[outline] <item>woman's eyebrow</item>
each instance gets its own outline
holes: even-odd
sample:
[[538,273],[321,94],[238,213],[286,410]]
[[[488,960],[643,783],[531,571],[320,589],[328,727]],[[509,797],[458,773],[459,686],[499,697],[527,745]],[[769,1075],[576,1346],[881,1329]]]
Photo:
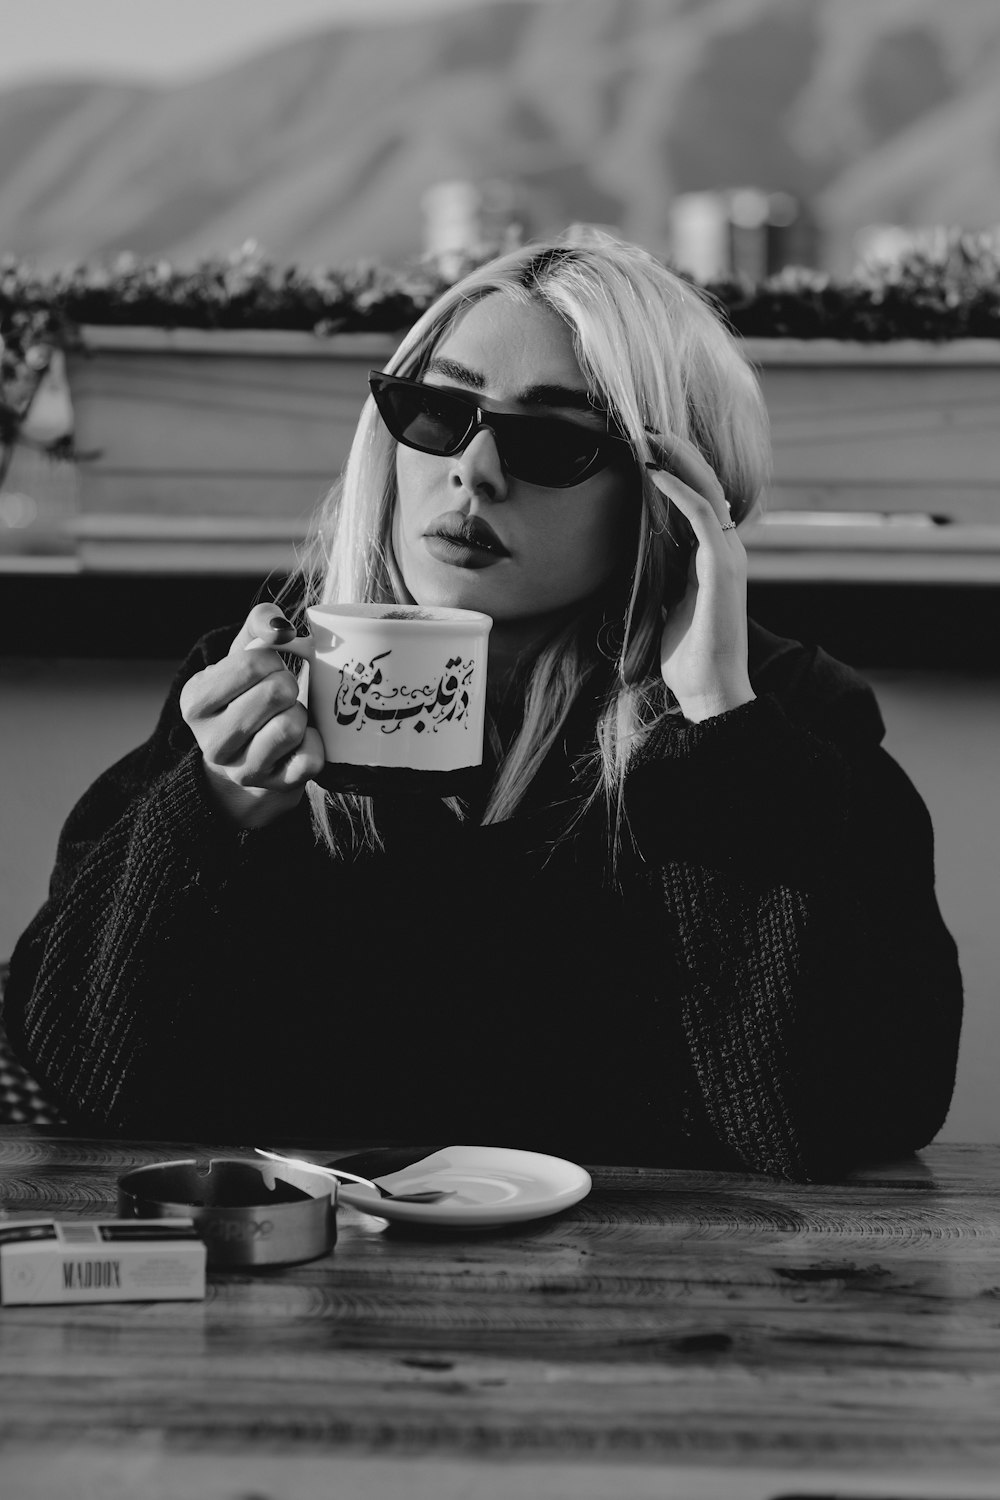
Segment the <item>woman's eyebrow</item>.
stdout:
[[[586,389],[553,384],[542,383],[531,386],[516,394],[515,398],[520,404],[569,408],[590,413],[601,410]],[[483,374],[447,357],[431,359],[426,369],[425,374],[436,374],[457,381],[473,390],[481,391],[486,388],[487,381]]]
[[457,361],[444,357],[433,357],[425,369],[425,374],[438,374],[447,378],[455,380],[476,390],[484,390],[486,385],[486,380],[484,375],[474,371]]

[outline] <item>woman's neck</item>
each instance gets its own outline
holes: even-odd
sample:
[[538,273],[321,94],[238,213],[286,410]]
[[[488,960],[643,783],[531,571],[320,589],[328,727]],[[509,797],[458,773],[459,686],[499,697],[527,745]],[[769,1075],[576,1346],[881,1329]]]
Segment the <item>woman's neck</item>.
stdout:
[[527,675],[545,643],[577,612],[575,607],[542,615],[495,623],[490,632],[488,650],[488,694],[490,698],[502,699],[514,681]]

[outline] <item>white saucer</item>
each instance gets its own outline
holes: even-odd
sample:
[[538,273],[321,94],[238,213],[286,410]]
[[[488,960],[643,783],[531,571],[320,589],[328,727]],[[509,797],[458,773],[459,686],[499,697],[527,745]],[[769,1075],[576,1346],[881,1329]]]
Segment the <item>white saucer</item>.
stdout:
[[377,1178],[380,1184],[394,1192],[413,1192],[440,1189],[454,1194],[435,1203],[420,1204],[381,1198],[374,1190],[354,1183],[339,1184],[338,1199],[363,1212],[389,1220],[418,1224],[490,1227],[553,1215],[581,1201],[591,1190],[592,1180],[584,1168],[556,1157],[526,1151],[494,1147],[452,1146],[441,1150],[397,1172]]

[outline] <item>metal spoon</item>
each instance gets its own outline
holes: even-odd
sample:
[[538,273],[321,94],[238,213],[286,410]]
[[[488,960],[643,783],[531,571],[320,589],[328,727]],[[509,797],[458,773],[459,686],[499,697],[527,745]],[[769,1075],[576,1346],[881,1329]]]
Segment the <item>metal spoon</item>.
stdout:
[[337,1180],[354,1182],[372,1188],[383,1198],[398,1202],[421,1203],[433,1203],[447,1197],[455,1195],[453,1190],[433,1190],[410,1193],[394,1193],[372,1180],[347,1171],[317,1164],[300,1159],[292,1158],[261,1148],[254,1148],[257,1154],[275,1162],[327,1176]]

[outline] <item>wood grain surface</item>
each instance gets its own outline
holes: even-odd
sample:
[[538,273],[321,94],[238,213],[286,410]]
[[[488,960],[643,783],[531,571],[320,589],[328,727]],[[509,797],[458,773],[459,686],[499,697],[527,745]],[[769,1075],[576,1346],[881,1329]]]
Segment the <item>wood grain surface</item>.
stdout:
[[[1000,1146],[941,1147],[835,1185],[795,1186],[750,1175],[595,1167],[593,1193],[558,1217],[486,1232],[415,1231],[340,1207],[338,1244],[331,1255],[301,1266],[256,1273],[212,1272],[205,1302],[0,1308],[0,1492],[4,1499],[136,1495],[180,1500],[321,1495],[667,1497],[826,1495],[964,1497],[1000,1494]],[[118,1175],[134,1165],[232,1148],[73,1139],[56,1129],[13,1126],[0,1130],[0,1200],[8,1217],[113,1214]],[[332,1144],[304,1154],[327,1161],[344,1151]]]

